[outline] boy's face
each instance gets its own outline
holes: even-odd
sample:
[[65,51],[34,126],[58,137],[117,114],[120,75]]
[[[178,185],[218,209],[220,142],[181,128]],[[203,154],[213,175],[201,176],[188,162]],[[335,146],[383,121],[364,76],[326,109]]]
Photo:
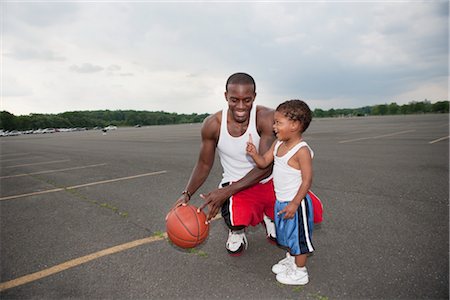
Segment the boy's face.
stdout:
[[300,133],[300,122],[291,120],[284,115],[283,113],[276,111],[275,110],[274,117],[274,122],[273,129],[276,135],[277,139],[283,141],[287,140]]
[[226,101],[228,102],[228,106],[234,120],[239,123],[244,123],[248,121],[250,116],[250,112],[257,93],[254,92],[254,86],[250,84],[229,84],[227,90],[229,91],[225,92]]

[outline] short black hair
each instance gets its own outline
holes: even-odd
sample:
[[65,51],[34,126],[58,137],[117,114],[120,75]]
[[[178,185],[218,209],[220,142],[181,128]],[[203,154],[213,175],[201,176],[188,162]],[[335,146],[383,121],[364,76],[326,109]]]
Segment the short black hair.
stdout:
[[312,119],[312,113],[308,105],[304,101],[296,99],[292,99],[294,100],[289,100],[282,103],[277,107],[276,111],[280,112],[286,117],[291,120],[295,121],[299,121],[302,125],[302,132],[306,131],[309,126]]
[[228,85],[231,84],[249,84],[253,85],[254,89],[254,92],[256,92],[256,85],[254,80],[253,77],[248,74],[240,72],[239,73],[235,73],[231,75],[228,79],[226,83],[226,89],[224,90],[228,91]]

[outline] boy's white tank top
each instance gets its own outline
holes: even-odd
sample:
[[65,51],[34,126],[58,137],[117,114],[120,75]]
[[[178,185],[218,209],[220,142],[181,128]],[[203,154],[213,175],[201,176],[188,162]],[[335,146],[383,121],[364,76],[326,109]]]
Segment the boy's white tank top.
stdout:
[[256,104],[251,108],[248,127],[245,133],[238,137],[231,136],[228,131],[227,124],[228,108],[224,108],[222,111],[222,116],[220,132],[217,148],[223,170],[223,172],[221,184],[228,182],[234,182],[239,180],[242,178],[256,166],[251,157],[247,154],[246,149],[247,143],[249,139],[249,134],[251,134],[253,142],[258,150],[260,138],[256,126]]
[[273,151],[274,159],[273,178],[275,194],[278,201],[283,202],[292,201],[296,195],[299,189],[302,182],[302,176],[301,171],[292,167],[288,163],[289,159],[302,147],[308,147],[311,154],[311,158],[313,158],[314,154],[312,150],[306,142],[302,141],[297,144],[284,155],[280,157],[277,156],[278,148],[283,142],[278,140]]

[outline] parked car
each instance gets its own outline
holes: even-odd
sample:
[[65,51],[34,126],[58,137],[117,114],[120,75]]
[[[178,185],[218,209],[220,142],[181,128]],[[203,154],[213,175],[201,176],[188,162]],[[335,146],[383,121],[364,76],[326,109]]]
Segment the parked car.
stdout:
[[117,128],[117,126],[111,125],[108,126],[103,129],[105,131],[112,130],[116,130]]

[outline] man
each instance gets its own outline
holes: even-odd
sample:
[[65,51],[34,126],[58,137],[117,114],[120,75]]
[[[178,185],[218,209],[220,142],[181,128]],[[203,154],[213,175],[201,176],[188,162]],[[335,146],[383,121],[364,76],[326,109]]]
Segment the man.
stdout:
[[230,230],[226,246],[228,253],[232,255],[238,255],[248,247],[244,229],[250,225],[255,226],[260,223],[265,224],[267,236],[272,241],[276,240],[275,228],[273,223],[275,198],[271,176],[272,166],[262,170],[255,167],[253,160],[246,154],[246,144],[251,134],[259,153],[265,153],[271,146],[274,140],[273,129],[273,110],[262,106],[254,105],[256,95],[254,79],[250,75],[243,73],[235,73],[228,78],[226,85],[225,97],[229,108],[211,115],[204,120],[201,131],[202,140],[199,157],[184,191],[175,204],[175,207],[187,203],[191,197],[206,180],[214,163],[215,153],[217,149],[223,169],[223,177],[219,188],[207,194],[199,195],[206,201],[199,209],[208,206],[209,210],[207,217],[208,222],[221,210],[221,214]]

